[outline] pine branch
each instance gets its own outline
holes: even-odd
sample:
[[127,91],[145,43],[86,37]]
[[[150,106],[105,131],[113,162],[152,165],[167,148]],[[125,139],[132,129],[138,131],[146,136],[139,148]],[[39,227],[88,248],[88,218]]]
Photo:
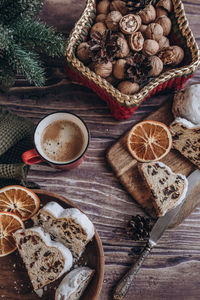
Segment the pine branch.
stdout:
[[18,18],[23,14],[25,14],[29,16],[36,16],[39,12],[43,4],[44,0],[11,0],[13,1],[6,0],[8,1],[4,0],[0,2],[0,18],[1,22],[8,25],[10,23],[15,22],[17,18]]
[[10,46],[13,42],[13,39],[12,30],[11,30],[8,28],[6,28],[0,24],[0,48],[1,52],[5,51],[9,51],[8,50]]
[[39,60],[38,55],[32,52],[25,50],[21,48],[16,44],[13,44],[9,51],[10,55],[7,57],[8,61],[10,67],[18,73],[21,73],[25,75],[30,83],[34,83],[37,86],[41,86],[45,83],[44,69],[41,64]]
[[34,48],[38,52],[46,54],[52,57],[64,55],[65,47],[66,42],[65,39],[62,35],[56,34],[55,30],[52,27],[48,27],[48,26],[36,20],[32,20],[32,19],[25,17],[21,17],[15,25],[15,35],[22,45],[27,46]]

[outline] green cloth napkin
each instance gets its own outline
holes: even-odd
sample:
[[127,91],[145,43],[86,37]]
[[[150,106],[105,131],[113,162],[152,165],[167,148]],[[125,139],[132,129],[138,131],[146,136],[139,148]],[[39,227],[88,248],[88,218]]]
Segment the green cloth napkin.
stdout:
[[22,153],[34,147],[33,142],[34,124],[28,120],[22,117],[20,117],[7,110],[4,108],[0,107],[0,187],[8,185],[17,184],[32,188],[38,188],[38,185],[32,182],[27,182],[26,179],[28,173],[29,167],[22,162]]

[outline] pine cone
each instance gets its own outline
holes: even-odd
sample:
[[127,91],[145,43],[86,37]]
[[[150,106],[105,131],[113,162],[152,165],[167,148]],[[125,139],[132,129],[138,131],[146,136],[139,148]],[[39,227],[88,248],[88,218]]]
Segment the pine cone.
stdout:
[[147,82],[149,80],[150,76],[150,72],[152,68],[150,59],[142,54],[137,53],[132,56],[133,57],[129,57],[126,59],[125,72],[125,77],[126,79],[130,79],[139,84],[143,84]]
[[143,240],[148,238],[149,236],[149,234],[154,224],[154,221],[151,219],[143,216],[137,215],[136,216],[132,216],[130,221],[128,223],[127,228],[127,232],[128,236],[134,240]]
[[126,6],[129,12],[133,12],[135,13],[143,9],[150,3],[151,3],[152,0],[122,0],[126,2]]
[[92,61],[100,63],[106,63],[109,61],[113,61],[117,53],[120,49],[120,47],[117,42],[119,37],[118,35],[114,33],[113,34],[111,30],[106,30],[104,34],[100,34],[98,31],[94,32],[91,36],[91,40],[88,42],[89,46],[89,55],[92,60]]

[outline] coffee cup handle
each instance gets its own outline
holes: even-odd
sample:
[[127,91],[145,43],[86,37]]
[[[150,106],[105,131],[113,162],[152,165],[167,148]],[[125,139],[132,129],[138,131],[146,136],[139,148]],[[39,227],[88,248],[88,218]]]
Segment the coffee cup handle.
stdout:
[[30,165],[31,165],[43,162],[44,161],[38,153],[34,147],[33,149],[31,149],[27,151],[22,154],[22,159],[25,164]]

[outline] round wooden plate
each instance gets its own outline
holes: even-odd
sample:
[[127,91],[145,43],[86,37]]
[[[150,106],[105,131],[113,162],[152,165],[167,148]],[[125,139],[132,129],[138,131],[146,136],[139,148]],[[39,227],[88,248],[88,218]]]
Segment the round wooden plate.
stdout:
[[[40,297],[34,292],[28,276],[24,265],[19,255],[17,249],[15,252],[5,257],[0,258],[0,294],[2,299],[11,300],[39,300],[37,299],[46,300],[54,300],[55,295],[55,291],[63,277],[57,280],[53,283],[44,288],[44,292],[42,297]],[[98,234],[95,229],[95,235],[92,241],[87,245],[83,255],[76,265],[80,265],[81,266],[86,265],[90,267],[96,271],[91,281],[83,295],[80,300],[97,300],[99,296],[101,289],[103,280],[104,270],[104,255],[101,241]],[[65,208],[69,208],[74,207],[79,209],[77,206],[67,199],[54,193],[49,192],[41,190],[32,190],[39,196],[42,206],[51,201],[55,201],[61,205]]]

